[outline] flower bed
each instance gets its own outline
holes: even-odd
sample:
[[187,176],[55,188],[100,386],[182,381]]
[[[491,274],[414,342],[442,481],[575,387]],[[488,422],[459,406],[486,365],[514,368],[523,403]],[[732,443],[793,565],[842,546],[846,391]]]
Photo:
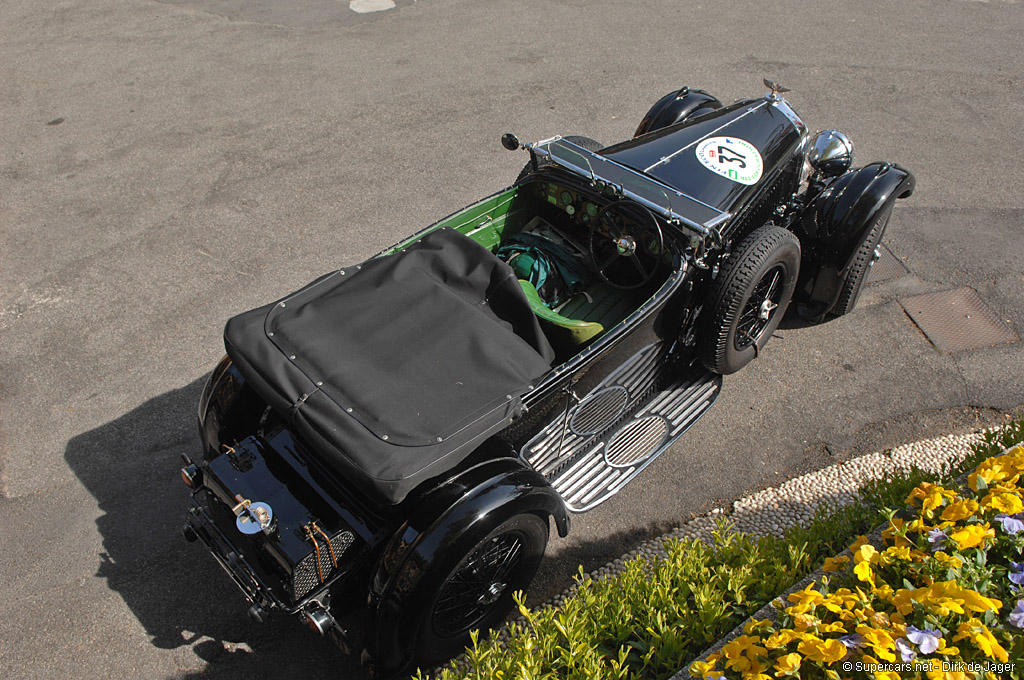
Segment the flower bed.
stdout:
[[789,595],[778,622],[750,621],[741,635],[690,668],[691,675],[708,680],[767,680],[784,677],[815,678],[876,678],[1013,679],[1024,679],[1024,481],[1024,448],[1017,446],[1004,455],[985,459],[968,478],[968,488],[960,491],[924,481],[906,498],[907,508],[892,515],[882,535],[882,544],[876,547],[862,537],[850,547],[852,557],[829,558],[823,568],[832,576]]
[[[849,592],[874,597],[896,551],[884,557],[880,525],[892,517],[885,509],[900,506],[915,489],[931,489],[923,482],[943,482],[943,488],[960,486],[955,479],[1024,438],[1024,419],[985,434],[965,460],[959,457],[942,474],[897,464],[881,478],[864,482],[855,495],[856,503],[839,507],[821,505],[813,519],[788,529],[784,538],[736,533],[728,519],[718,519],[718,530],[698,541],[689,537],[667,539],[658,555],[646,553],[618,563],[613,573],[596,579],[581,573],[574,594],[556,600],[557,605],[528,610],[519,599],[521,617],[489,641],[475,638],[472,647],[454,663],[431,674],[438,680],[578,678],[588,680],[631,678],[650,680],[686,677],[685,664],[698,657],[706,666],[694,665],[694,671],[716,678],[779,677],[870,678],[867,673],[838,673],[845,661],[866,663],[865,655],[877,658],[857,637],[841,639],[858,631],[817,634],[821,642],[795,640],[769,651],[764,642],[781,628],[768,632],[766,622],[746,626],[749,639],[729,648],[733,654],[755,644],[765,650],[745,671],[730,666],[731,659],[718,654],[711,665],[704,649],[724,649],[740,631],[733,631],[778,596],[799,589],[798,581],[845,548],[854,537],[878,527],[875,554],[866,549],[856,563],[834,559],[826,562],[837,590],[843,577],[853,581]],[[933,632],[904,617],[904,636],[920,658],[928,658],[932,643],[939,644]],[[995,637],[1009,631],[1007,604],[1000,600],[1000,611],[975,616]],[[932,520],[920,524],[939,529],[941,515],[956,498],[937,492],[944,500],[932,510]],[[1004,636],[995,638],[1012,663],[1020,657],[1021,649]],[[926,496],[915,500],[915,513],[895,517],[907,526],[923,509]],[[946,647],[974,645],[969,636],[953,643],[954,630],[943,635]],[[876,589],[859,580],[852,567],[874,574]],[[990,514],[989,527],[1001,532],[1007,519]],[[908,526],[903,531],[907,545],[923,537]],[[914,549],[922,555],[932,556],[932,542]],[[1012,584],[1018,572],[1006,561],[1006,576]],[[987,493],[961,496],[980,503]],[[952,523],[962,529],[971,524],[966,517]],[[829,666],[828,654],[845,656]],[[990,615],[1002,616],[1000,626],[991,624]],[[929,677],[967,678],[973,675],[933,675]],[[954,579],[941,574],[931,584]],[[1015,676],[997,673],[984,680]],[[1003,532],[987,541],[1006,540]],[[816,606],[815,616],[829,612]],[[906,625],[915,626],[926,638],[911,630]]]

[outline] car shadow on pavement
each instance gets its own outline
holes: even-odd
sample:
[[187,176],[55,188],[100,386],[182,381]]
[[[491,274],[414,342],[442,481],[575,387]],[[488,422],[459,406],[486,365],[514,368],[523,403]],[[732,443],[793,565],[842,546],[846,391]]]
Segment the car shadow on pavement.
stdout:
[[111,422],[71,439],[64,454],[71,469],[95,498],[102,513],[96,521],[104,545],[97,562],[97,575],[106,579],[111,590],[117,592],[151,638],[152,646],[169,651],[166,665],[172,677],[274,678],[279,677],[365,677],[356,660],[347,658],[328,641],[312,635],[295,620],[278,614],[261,626],[246,617],[247,601],[200,544],[186,542],[180,531],[186,520],[187,490],[179,476],[181,453],[194,453],[198,445],[195,410],[205,378],[156,397]]
[[[182,453],[197,453],[196,407],[205,378],[156,397],[111,422],[71,439],[64,455],[69,466],[94,497],[102,514],[95,520],[104,545],[97,561],[97,572],[122,599],[147,632],[154,647],[167,651],[168,678],[203,678],[368,678],[358,664],[358,653],[348,657],[327,640],[311,634],[296,619],[279,614],[258,625],[245,615],[249,604],[200,543],[187,543],[180,532],[187,515],[187,490],[179,476]],[[647,526],[564,544],[554,536],[547,557],[527,594],[527,605],[538,606],[571,585],[581,564],[586,571],[596,569],[670,527]],[[352,621],[354,638],[361,638],[358,621]]]

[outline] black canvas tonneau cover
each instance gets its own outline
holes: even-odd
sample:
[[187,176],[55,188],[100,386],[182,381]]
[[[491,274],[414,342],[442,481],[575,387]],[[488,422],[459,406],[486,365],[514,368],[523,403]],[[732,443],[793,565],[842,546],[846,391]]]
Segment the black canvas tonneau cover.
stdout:
[[399,503],[415,485],[452,467],[470,453],[481,439],[503,428],[521,407],[520,398],[534,381],[549,370],[553,354],[511,269],[487,250],[456,231],[437,229],[402,251],[327,275],[280,301],[233,317],[224,329],[227,352],[253,386],[329,464],[345,477],[368,483],[387,503]]

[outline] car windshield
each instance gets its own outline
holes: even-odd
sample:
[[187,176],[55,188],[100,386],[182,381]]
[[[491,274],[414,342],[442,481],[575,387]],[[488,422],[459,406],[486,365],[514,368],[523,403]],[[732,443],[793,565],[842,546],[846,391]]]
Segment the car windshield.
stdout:
[[566,139],[555,138],[534,145],[534,149],[560,166],[595,183],[613,188],[618,194],[635,200],[669,220],[676,221],[704,235],[730,216],[692,197],[677,191],[646,175],[588,150]]

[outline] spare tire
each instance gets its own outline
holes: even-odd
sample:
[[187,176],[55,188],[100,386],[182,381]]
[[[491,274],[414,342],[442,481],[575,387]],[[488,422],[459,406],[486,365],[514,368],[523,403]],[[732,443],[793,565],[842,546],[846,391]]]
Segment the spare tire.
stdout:
[[791,300],[796,285],[801,257],[800,243],[793,233],[779,226],[768,224],[754,231],[740,243],[727,259],[716,279],[712,282],[700,334],[699,349],[702,361],[709,370],[722,374],[731,374],[741,369],[758,355],[779,324]]

